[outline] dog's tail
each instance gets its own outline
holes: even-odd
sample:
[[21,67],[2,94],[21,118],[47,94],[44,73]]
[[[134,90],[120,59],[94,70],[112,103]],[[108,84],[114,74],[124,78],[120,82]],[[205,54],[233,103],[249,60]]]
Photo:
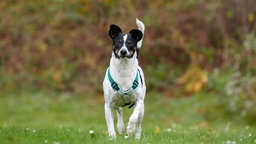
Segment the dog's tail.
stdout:
[[138,27],[138,29],[142,32],[143,36],[141,40],[137,43],[137,48],[140,49],[142,45],[142,40],[143,42],[145,28],[144,23],[137,18],[136,19],[136,23]]

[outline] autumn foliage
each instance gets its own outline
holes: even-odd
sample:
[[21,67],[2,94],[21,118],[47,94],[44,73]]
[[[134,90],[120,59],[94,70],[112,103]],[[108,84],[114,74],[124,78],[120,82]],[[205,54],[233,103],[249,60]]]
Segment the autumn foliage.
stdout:
[[[66,91],[85,96],[89,93],[101,93],[103,79],[111,54],[111,42],[108,36],[109,25],[113,23],[120,25],[126,33],[132,28],[136,28],[135,17],[141,19],[146,25],[145,37],[139,58],[140,64],[144,69],[147,79],[148,91],[167,92],[167,95],[177,97],[202,91],[219,91],[219,87],[212,83],[217,79],[212,79],[214,72],[221,71],[222,75],[239,72],[243,75],[249,75],[254,78],[256,71],[255,64],[256,50],[255,46],[256,38],[255,34],[256,8],[253,0],[234,1],[236,0],[214,1],[193,0],[187,1],[178,0],[166,1],[144,0],[139,1],[129,0],[120,1],[108,0],[97,0],[93,1],[85,0],[70,1],[66,0],[41,1],[25,0],[0,1],[0,61],[0,89],[24,89],[33,91],[42,90]],[[255,95],[255,82],[252,91]]]

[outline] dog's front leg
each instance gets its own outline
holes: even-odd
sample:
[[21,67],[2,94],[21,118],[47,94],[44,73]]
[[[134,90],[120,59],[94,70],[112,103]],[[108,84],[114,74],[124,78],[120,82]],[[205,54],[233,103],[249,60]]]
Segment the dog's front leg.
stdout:
[[105,103],[105,114],[106,122],[108,127],[108,131],[110,138],[110,139],[114,139],[116,138],[116,134],[114,128],[114,119],[112,109],[110,105],[110,104]]
[[142,105],[142,108],[137,121],[137,125],[135,133],[135,139],[138,139],[139,140],[141,136],[141,133],[142,129],[141,125],[144,115],[144,105]]
[[[127,133],[128,137],[132,137],[130,136],[135,132],[137,121],[138,123],[138,119],[141,114],[141,112],[144,112],[144,104],[143,100],[138,100],[136,104],[133,112],[129,119],[128,125],[127,128]],[[138,135],[139,134],[135,134],[137,135],[136,137],[136,139],[140,139],[140,137],[140,134]],[[142,131],[141,130],[137,131],[140,133]],[[142,120],[141,118],[140,122],[141,124],[141,120]],[[139,136],[139,137],[137,137],[138,136]]]

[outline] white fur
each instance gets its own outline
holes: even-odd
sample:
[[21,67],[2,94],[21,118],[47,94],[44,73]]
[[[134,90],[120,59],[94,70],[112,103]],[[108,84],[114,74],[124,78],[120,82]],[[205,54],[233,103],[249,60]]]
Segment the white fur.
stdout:
[[[143,23],[143,22],[136,18],[136,23],[138,27],[138,28],[142,33],[144,38],[144,36],[145,27]],[[137,43],[137,47],[140,49],[142,45],[143,38]]]
[[[144,100],[146,92],[146,88],[145,83],[144,76],[143,72],[141,68],[138,64],[137,53],[134,54],[132,58],[121,58],[117,59],[112,51],[112,56],[110,62],[110,66],[109,68],[111,75],[116,83],[118,83],[119,87],[125,90],[131,88],[136,76],[137,70],[141,71],[140,72],[139,81],[138,79],[139,85],[130,96],[130,102],[135,103],[134,110],[129,119],[126,131],[128,137],[131,137],[135,132],[135,139],[140,139],[141,135],[141,124],[144,114]],[[118,94],[112,87],[108,79],[108,74],[106,70],[106,74],[103,83],[103,87],[105,103],[105,116],[108,128],[108,132],[111,139],[116,139],[116,134],[114,126],[114,119],[113,110],[117,110],[117,129],[119,134],[124,133],[124,124],[123,120],[122,107],[120,107],[124,105],[123,97]],[[143,26],[145,25],[140,21]]]
[[[130,53],[126,46],[125,47],[125,42],[120,50],[119,49],[118,56],[121,56],[121,51],[124,50],[128,53],[125,55],[130,55]],[[126,33],[123,37],[124,43],[127,39],[127,35]]]

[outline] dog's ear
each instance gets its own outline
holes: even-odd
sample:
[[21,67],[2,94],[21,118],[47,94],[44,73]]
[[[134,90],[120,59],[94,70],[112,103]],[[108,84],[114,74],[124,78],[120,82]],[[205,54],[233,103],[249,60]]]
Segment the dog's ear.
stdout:
[[119,26],[115,25],[111,24],[113,25],[110,25],[109,36],[113,39],[120,33],[122,32],[121,28]]
[[134,38],[137,42],[141,40],[143,36],[142,32],[141,31],[136,29],[132,29],[129,33],[131,34],[132,38]]

